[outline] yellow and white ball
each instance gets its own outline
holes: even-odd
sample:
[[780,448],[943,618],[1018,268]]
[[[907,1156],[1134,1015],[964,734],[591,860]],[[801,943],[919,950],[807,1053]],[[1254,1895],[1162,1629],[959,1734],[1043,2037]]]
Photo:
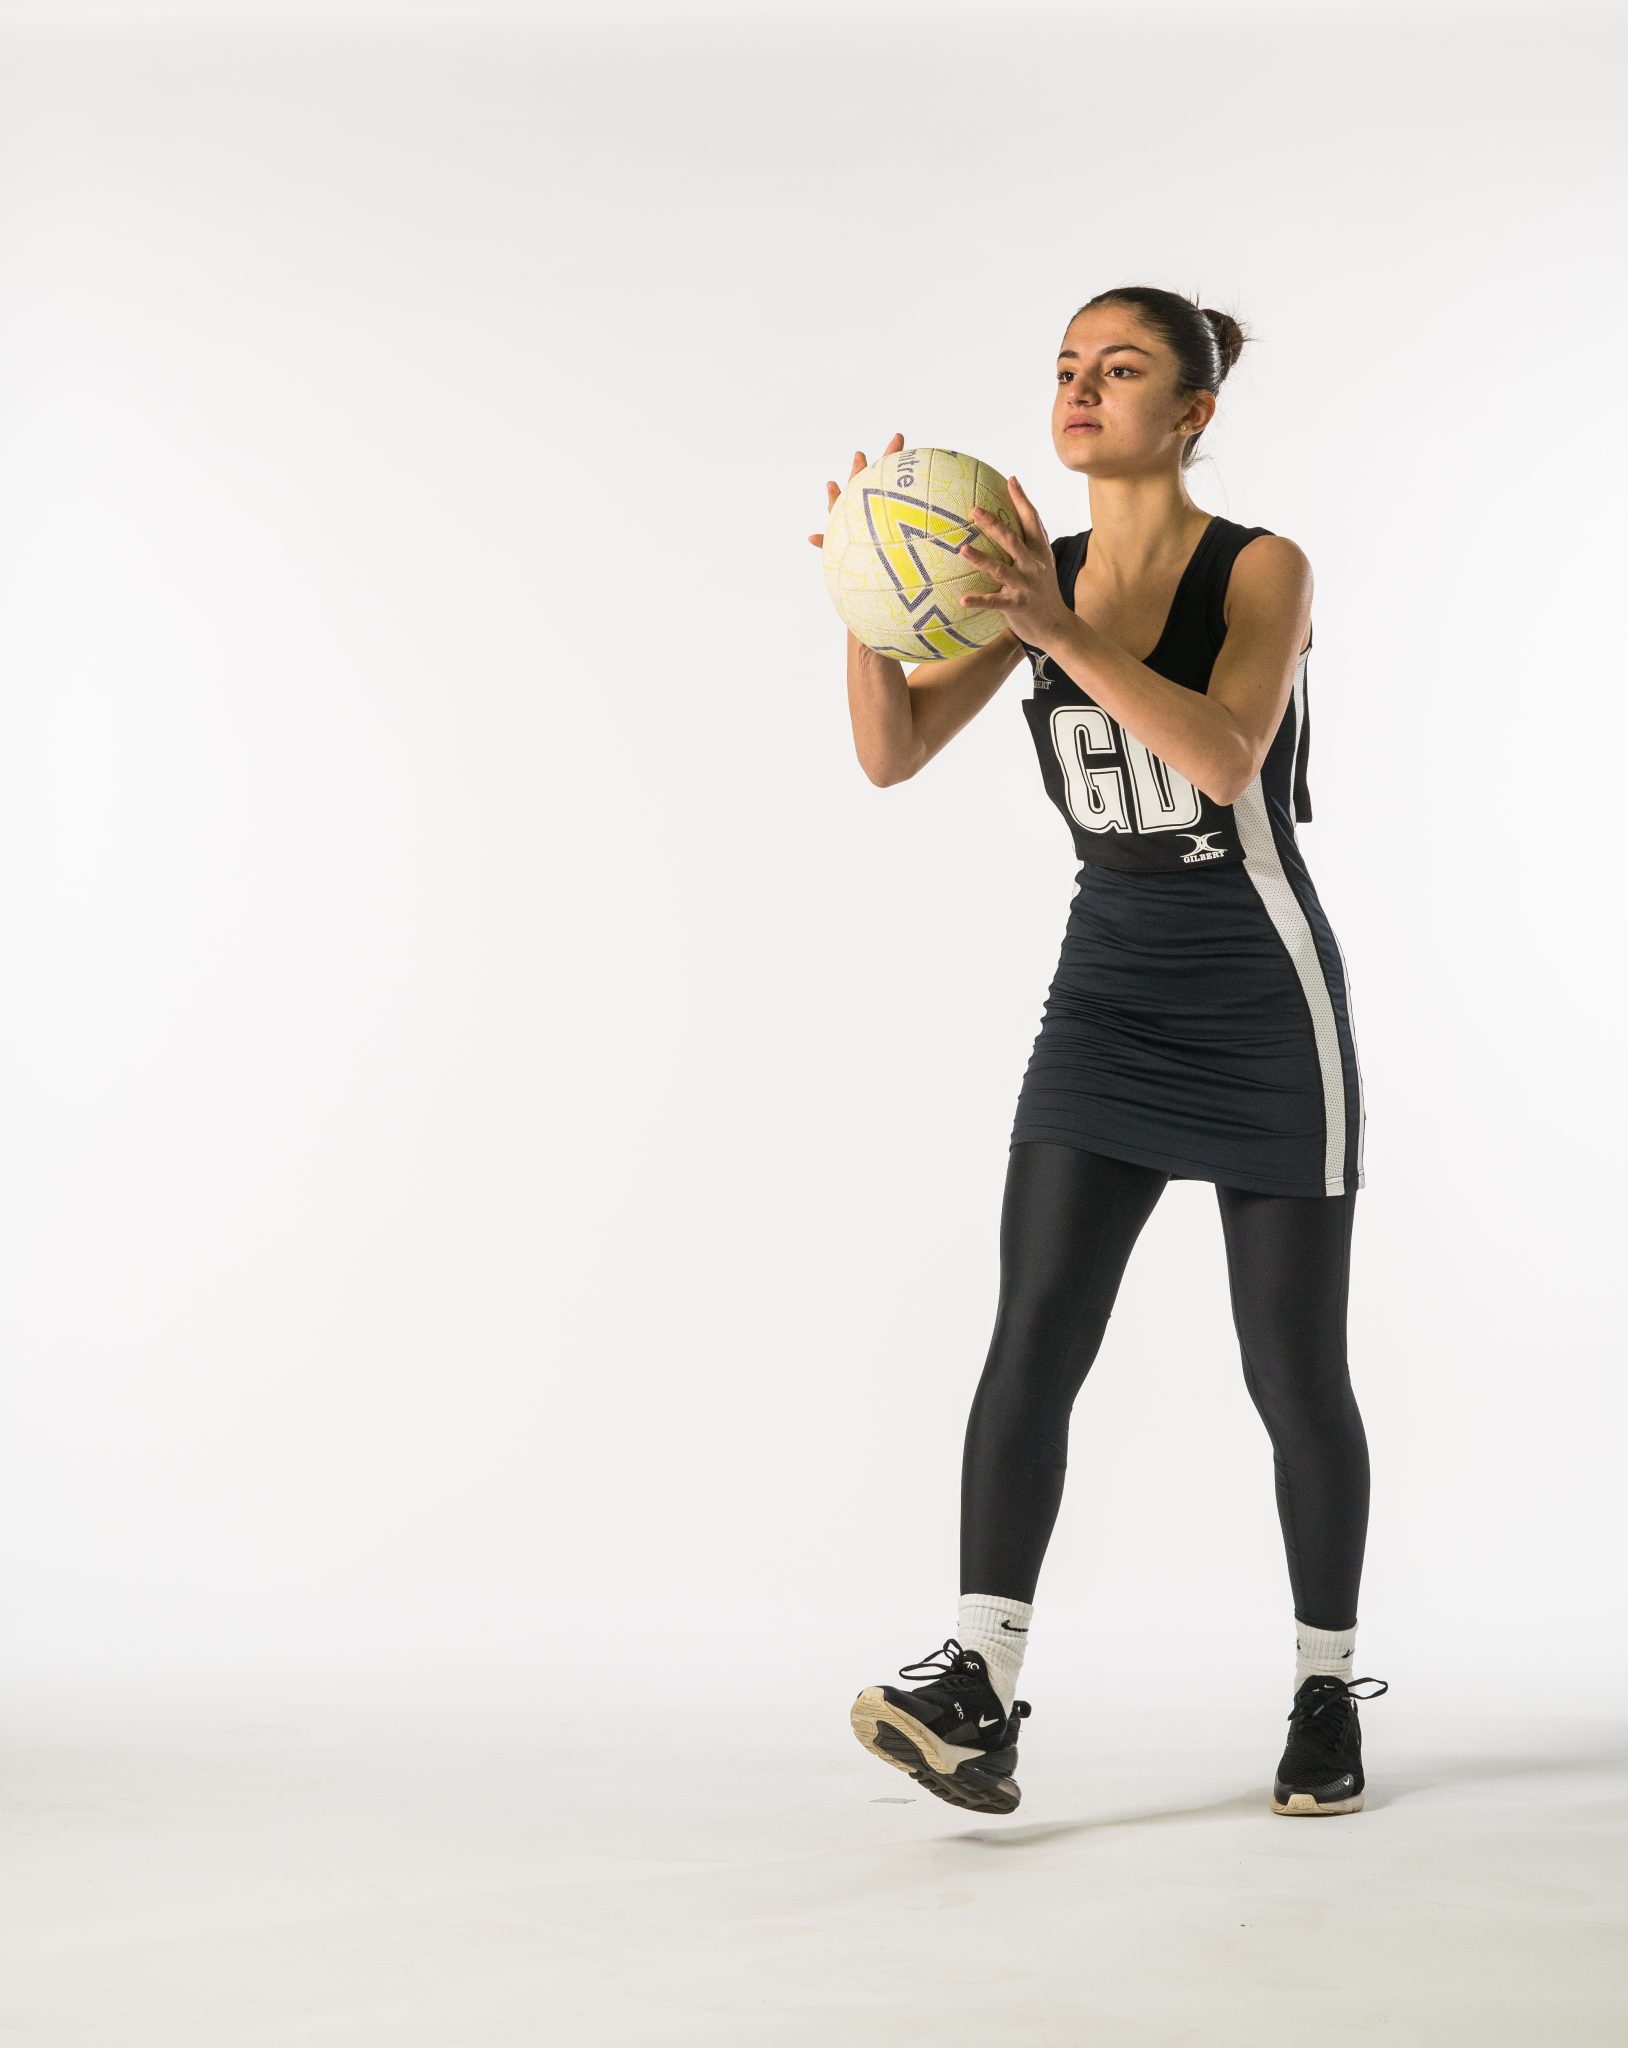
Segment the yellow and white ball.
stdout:
[[882,456],[852,477],[833,507],[822,541],[826,585],[835,609],[855,636],[872,649],[905,661],[922,662],[952,658],[989,643],[1005,630],[999,609],[960,604],[964,592],[993,592],[999,586],[956,550],[970,541],[979,553],[993,554],[993,546],[969,517],[974,505],[1004,520],[1016,532],[1020,523],[1002,475],[969,454],[947,449],[917,448]]

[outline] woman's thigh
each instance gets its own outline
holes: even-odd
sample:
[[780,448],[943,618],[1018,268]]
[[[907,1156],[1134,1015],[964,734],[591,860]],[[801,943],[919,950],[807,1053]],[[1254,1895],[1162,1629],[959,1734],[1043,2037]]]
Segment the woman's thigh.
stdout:
[[1216,1195],[1223,1228],[1233,1319],[1243,1347],[1246,1373],[1266,1391],[1313,1396],[1320,1385],[1333,1392],[1345,1377],[1347,1365],[1347,1313],[1356,1188],[1336,1197],[1264,1195],[1217,1185]]
[[1076,1385],[1089,1365],[1111,1310],[1133,1246],[1168,1181],[1167,1173],[1066,1144],[1019,1140],[1010,1150],[1000,1229],[1000,1298],[991,1361],[1030,1376],[1061,1374]]

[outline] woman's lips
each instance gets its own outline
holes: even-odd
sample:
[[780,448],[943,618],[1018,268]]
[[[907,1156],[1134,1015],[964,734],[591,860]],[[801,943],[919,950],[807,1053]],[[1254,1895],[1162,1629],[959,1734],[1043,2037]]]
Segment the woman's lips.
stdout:
[[1101,430],[1099,424],[1094,422],[1074,422],[1067,425],[1064,431],[1069,433]]

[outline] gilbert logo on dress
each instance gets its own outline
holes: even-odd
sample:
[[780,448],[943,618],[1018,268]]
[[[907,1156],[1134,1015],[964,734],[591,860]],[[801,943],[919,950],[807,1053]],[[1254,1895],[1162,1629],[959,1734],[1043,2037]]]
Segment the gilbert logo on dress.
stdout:
[[1202,833],[1186,832],[1181,834],[1195,840],[1194,850],[1187,855],[1179,857],[1183,864],[1226,857],[1226,848],[1210,846],[1206,842],[1214,839],[1216,834],[1213,830]]

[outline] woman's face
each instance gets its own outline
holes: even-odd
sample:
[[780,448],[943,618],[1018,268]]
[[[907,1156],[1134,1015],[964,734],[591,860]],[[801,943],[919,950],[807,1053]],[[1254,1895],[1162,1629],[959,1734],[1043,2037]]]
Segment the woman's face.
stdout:
[[1176,393],[1176,365],[1166,346],[1126,307],[1104,304],[1078,316],[1067,330],[1056,365],[1052,428],[1054,444],[1066,468],[1088,475],[1121,475],[1146,471],[1172,459],[1179,464],[1182,446],[1191,433],[1177,430],[1185,423],[1194,431],[1214,412],[1214,394],[1198,392],[1184,408]]

